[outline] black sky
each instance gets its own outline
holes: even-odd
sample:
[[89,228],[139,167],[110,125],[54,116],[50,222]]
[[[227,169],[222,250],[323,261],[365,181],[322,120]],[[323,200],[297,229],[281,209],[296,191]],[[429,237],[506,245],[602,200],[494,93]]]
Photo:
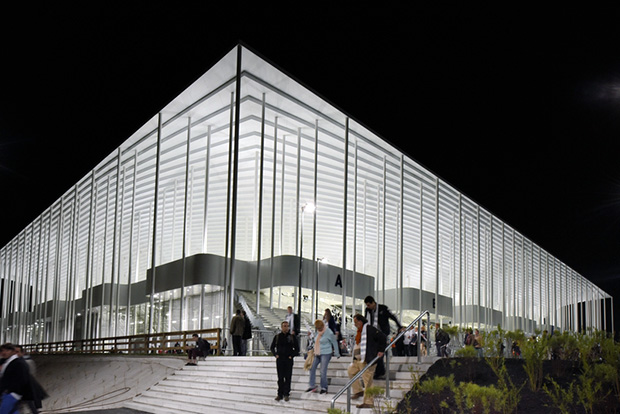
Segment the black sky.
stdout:
[[620,15],[614,7],[532,7],[459,5],[387,6],[378,8],[317,2],[298,10],[256,9],[242,3],[214,8],[198,2],[185,6],[129,6],[111,9],[103,3],[70,9],[49,5],[11,10],[1,16],[0,139],[0,187],[2,191],[0,245],[4,245],[149,119],[240,41],[244,43],[396,146],[612,295],[620,294],[620,165],[618,161],[620,129]]

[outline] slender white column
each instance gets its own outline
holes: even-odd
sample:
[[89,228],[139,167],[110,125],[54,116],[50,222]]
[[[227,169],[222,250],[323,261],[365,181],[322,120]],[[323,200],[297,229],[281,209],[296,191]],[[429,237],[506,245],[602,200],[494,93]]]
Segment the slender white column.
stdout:
[[256,257],[256,308],[255,310],[256,314],[260,314],[260,300],[261,278],[262,243],[263,202],[263,197],[264,193],[263,189],[264,183],[264,169],[265,147],[265,92],[262,96],[261,115],[260,147],[259,175],[258,192],[257,233],[256,242],[257,244]]
[[191,121],[191,117],[188,117],[187,122],[186,151],[185,176],[184,189],[183,221],[182,240],[182,269],[181,280],[180,311],[180,329],[183,331],[188,329],[188,317],[186,309],[187,305],[186,280],[187,275],[186,274],[187,236],[188,214],[188,197],[189,189],[190,167],[191,139],[191,130],[192,126]]
[[[132,193],[131,206],[129,238],[128,255],[128,277],[126,310],[125,325],[125,334],[130,335],[131,334],[129,330],[130,324],[131,307],[132,305],[131,298],[133,281],[132,278],[133,271],[134,237],[135,217],[136,213],[135,209],[136,191],[137,163],[137,156],[138,158],[137,150],[134,150],[133,161]],[[138,263],[138,258],[136,258],[136,262]],[[138,238],[138,246],[139,244],[139,236]],[[138,249],[138,256],[139,254],[139,247]]]
[[349,119],[347,116],[345,123],[344,152],[343,195],[343,226],[342,269],[342,307],[341,328],[341,332],[346,332],[346,308],[347,302],[346,297],[347,279],[346,275],[347,255],[347,230],[348,208],[348,175],[349,153]]
[[[439,245],[439,202],[440,198],[439,187],[439,181],[436,177],[435,182],[435,290],[435,296],[434,294],[435,302],[435,320],[440,323],[439,310],[439,282],[440,274],[439,269],[440,263],[439,256],[440,258]],[[404,199],[404,194],[402,196]],[[401,273],[402,276],[402,270]]]
[[157,224],[158,210],[159,188],[159,182],[161,155],[162,125],[162,114],[158,113],[158,120],[155,169],[153,205],[152,226],[152,241],[151,264],[151,274],[152,278],[151,283],[151,289],[149,301],[149,322],[147,334],[153,333],[154,311],[154,297],[156,290],[156,277],[157,255]]
[[270,266],[270,284],[269,297],[270,309],[274,308],[273,307],[274,267],[275,245],[275,229],[276,207],[276,195],[277,173],[277,147],[278,125],[278,118],[275,116],[274,123],[274,139],[273,160],[272,183],[272,200],[271,205],[272,209],[271,222],[271,243]]

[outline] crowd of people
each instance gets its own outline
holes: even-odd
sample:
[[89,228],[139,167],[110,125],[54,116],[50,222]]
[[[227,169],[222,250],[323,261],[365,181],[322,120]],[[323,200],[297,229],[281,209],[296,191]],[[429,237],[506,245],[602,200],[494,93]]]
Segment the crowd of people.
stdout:
[[[384,361],[384,352],[388,343],[402,333],[392,346],[392,353],[396,356],[430,356],[429,348],[430,340],[426,325],[415,326],[408,329],[402,326],[399,320],[386,305],[377,303],[371,295],[364,299],[365,307],[364,314],[355,314],[352,319],[355,334],[350,344],[342,337],[340,326],[331,309],[325,309],[323,317],[314,321],[314,329],[307,332],[307,342],[305,349],[301,350],[300,339],[302,332],[300,317],[293,312],[292,306],[287,307],[287,313],[271,343],[270,350],[276,361],[276,368],[278,377],[276,401],[290,401],[291,382],[295,357],[303,355],[305,361],[304,368],[309,371],[307,393],[315,393],[324,394],[328,392],[328,368],[331,360],[350,353],[351,362],[347,370],[350,379],[364,370],[363,374],[352,385],[352,398],[356,400],[364,398],[357,408],[373,408],[373,398],[364,391],[373,385],[373,381],[385,379],[386,371]],[[239,308],[231,321],[229,327],[232,340],[234,357],[247,355],[247,340],[252,337],[252,326],[245,312]],[[449,345],[450,337],[437,322],[435,326],[434,343],[436,347],[436,355],[442,357],[450,356]],[[195,357],[207,352],[201,349],[200,338],[196,338],[196,346],[189,354],[190,361],[188,365],[196,364]],[[472,334],[471,343],[477,349],[481,349],[478,330]],[[394,335],[390,337],[392,325],[396,326]]]
[[[386,374],[384,356],[392,328],[389,321],[395,325],[397,334],[403,333],[393,346],[394,355],[417,356],[418,351],[423,355],[427,355],[428,351],[427,347],[428,337],[425,324],[420,330],[416,327],[407,330],[386,305],[377,303],[372,296],[367,296],[364,301],[366,306],[363,314],[354,314],[353,321],[355,334],[351,346],[351,362],[347,370],[350,380],[363,370],[360,377],[352,384],[352,400],[364,399],[356,408],[372,408],[374,403],[372,396],[364,392],[372,386],[374,380],[384,379]],[[290,397],[292,370],[294,358],[303,353],[305,360],[304,367],[309,373],[307,393],[317,393],[324,394],[328,392],[328,367],[332,358],[339,358],[349,350],[342,344],[347,342],[341,339],[340,325],[336,321],[330,309],[326,309],[322,319],[317,319],[314,323],[314,331],[310,330],[307,334],[308,341],[305,351],[300,350],[298,333],[301,329],[298,315],[294,314],[292,307],[288,307],[286,319],[281,323],[281,331],[275,336],[271,345],[271,351],[275,358],[278,377],[278,389],[275,401],[289,401]],[[437,323],[435,340],[438,356],[448,356],[449,336]],[[317,384],[317,369],[320,369],[320,379]]]

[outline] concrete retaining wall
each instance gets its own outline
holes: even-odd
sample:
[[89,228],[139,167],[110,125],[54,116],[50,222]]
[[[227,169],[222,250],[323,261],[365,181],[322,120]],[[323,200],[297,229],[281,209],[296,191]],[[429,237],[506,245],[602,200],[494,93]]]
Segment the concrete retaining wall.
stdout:
[[182,367],[187,361],[187,357],[177,356],[81,355],[33,355],[32,357],[36,364],[36,377],[50,397],[43,401],[43,410],[47,412],[60,412],[118,408],[126,401],[141,393]]

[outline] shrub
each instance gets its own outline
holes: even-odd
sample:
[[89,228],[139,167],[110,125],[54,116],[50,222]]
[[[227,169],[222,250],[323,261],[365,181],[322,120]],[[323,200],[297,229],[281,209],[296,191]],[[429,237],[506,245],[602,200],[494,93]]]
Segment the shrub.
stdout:
[[569,384],[568,388],[561,387],[556,381],[551,378],[548,378],[550,386],[549,388],[546,383],[542,388],[544,392],[552,401],[553,405],[548,405],[546,406],[558,408],[561,414],[569,414],[573,411],[574,397],[576,393],[574,381]]
[[543,361],[547,358],[548,342],[548,337],[543,335],[544,336],[534,336],[522,343],[522,354],[525,360],[524,368],[529,379],[530,389],[535,392],[541,389],[543,378]]
[[483,338],[483,343],[484,355],[488,357],[503,357],[506,338],[506,331],[502,330],[501,326],[498,324],[498,329],[487,333],[483,331],[481,334]]
[[468,345],[464,347],[459,349],[455,352],[455,357],[472,358],[478,357],[477,356],[477,352],[473,346],[472,345]]
[[494,357],[485,359],[487,363],[498,378],[497,383],[497,388],[504,396],[502,407],[502,413],[515,413],[520,399],[520,393],[525,383],[515,387],[515,385],[508,373],[505,363],[505,358],[501,357]]
[[434,413],[438,413],[437,407],[441,407],[441,401],[442,403],[441,395],[444,390],[452,390],[455,388],[454,375],[450,375],[449,377],[436,376],[421,382],[418,388],[419,393],[427,395],[431,401]]
[[489,414],[493,411],[503,412],[503,409],[505,405],[505,396],[501,391],[493,386],[482,386],[472,383],[461,383],[458,387],[462,389],[462,393],[465,397],[465,403],[467,408],[476,412],[481,411],[475,408],[480,407],[484,414]]

